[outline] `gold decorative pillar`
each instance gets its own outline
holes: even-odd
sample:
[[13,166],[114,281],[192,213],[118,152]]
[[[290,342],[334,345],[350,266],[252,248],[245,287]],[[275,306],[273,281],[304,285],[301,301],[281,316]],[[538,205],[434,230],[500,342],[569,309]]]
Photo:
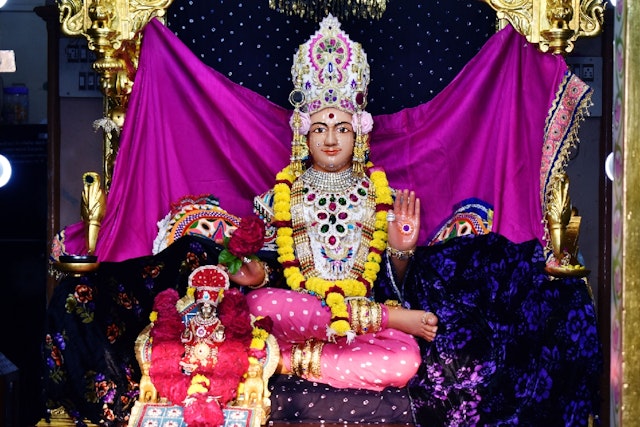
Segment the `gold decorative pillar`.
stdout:
[[603,0],[483,0],[496,10],[500,28],[504,27],[509,23],[519,32],[525,36],[529,42],[538,45],[541,51],[559,54],[565,54],[572,51],[576,40],[580,37],[598,35],[602,31],[604,4]]
[[154,17],[162,19],[173,0],[59,0],[60,19],[63,34],[70,36],[84,36],[88,41],[88,48],[95,52],[97,58],[92,67],[100,76],[100,86],[104,97],[104,118],[94,121],[94,127],[104,129],[103,157],[104,188],[108,191],[111,181],[115,156],[118,150],[120,131],[124,123],[128,100],[130,95],[136,70],[141,39],[139,31]]

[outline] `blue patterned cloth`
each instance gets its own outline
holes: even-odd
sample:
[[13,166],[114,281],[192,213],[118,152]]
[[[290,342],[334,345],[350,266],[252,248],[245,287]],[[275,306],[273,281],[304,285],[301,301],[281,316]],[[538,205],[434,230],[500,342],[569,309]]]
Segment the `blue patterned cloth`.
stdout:
[[595,307],[588,286],[580,278],[550,279],[544,270],[543,250],[537,239],[516,245],[495,233],[485,235],[460,237],[435,246],[419,248],[403,284],[395,284],[388,278],[383,278],[376,289],[378,300],[397,299],[409,307],[433,311],[439,318],[438,335],[433,343],[421,342],[423,362],[418,373],[410,383],[409,388],[417,424],[423,426],[516,425],[521,426],[586,426],[590,415],[597,415],[599,406],[599,382],[602,365],[602,349],[598,338]]

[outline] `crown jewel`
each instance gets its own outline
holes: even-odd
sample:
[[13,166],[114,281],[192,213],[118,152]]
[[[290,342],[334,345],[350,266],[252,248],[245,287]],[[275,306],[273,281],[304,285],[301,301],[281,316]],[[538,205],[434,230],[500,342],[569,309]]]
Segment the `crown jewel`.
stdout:
[[351,113],[363,110],[366,104],[366,92],[370,77],[370,71],[366,55],[360,44],[351,40],[347,34],[340,29],[341,25],[337,18],[329,14],[320,24],[320,29],[305,43],[300,46],[293,60],[292,77],[294,88],[290,96],[290,101],[294,107],[304,110],[311,114],[327,107],[333,107]]

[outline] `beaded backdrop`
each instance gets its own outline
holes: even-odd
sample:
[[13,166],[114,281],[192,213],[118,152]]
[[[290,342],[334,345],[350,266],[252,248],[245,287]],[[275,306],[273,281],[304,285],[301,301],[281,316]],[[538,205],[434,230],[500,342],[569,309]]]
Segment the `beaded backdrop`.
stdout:
[[[496,30],[495,12],[484,2],[465,0],[431,0],[426,2],[390,0],[381,20],[364,20],[355,18],[341,19],[342,27],[352,39],[361,43],[369,58],[371,73],[367,110],[373,115],[391,113],[429,101],[450,82]],[[286,108],[292,108],[287,100],[292,87],[290,73],[292,58],[298,46],[319,28],[318,22],[287,15],[269,8],[267,0],[175,0],[167,13],[167,26],[205,63],[237,83],[247,87]]]

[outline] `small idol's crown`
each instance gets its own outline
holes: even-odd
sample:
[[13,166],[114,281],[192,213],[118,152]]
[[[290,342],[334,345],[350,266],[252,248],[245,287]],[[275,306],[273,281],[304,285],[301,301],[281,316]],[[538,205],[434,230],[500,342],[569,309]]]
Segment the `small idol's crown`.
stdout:
[[217,305],[220,297],[221,291],[228,289],[230,285],[229,277],[225,270],[215,265],[207,265],[196,268],[190,275],[188,281],[189,286],[195,287],[195,297],[196,303],[208,303],[212,305]]
[[341,25],[338,19],[329,14],[320,24],[320,29],[305,43],[300,46],[293,60],[292,71],[292,79],[294,86],[289,98],[293,106],[311,114],[327,107],[333,107],[351,113],[363,110],[366,105],[367,88],[370,78],[370,70],[367,60],[366,54],[359,43],[352,41],[346,33],[340,29]]

